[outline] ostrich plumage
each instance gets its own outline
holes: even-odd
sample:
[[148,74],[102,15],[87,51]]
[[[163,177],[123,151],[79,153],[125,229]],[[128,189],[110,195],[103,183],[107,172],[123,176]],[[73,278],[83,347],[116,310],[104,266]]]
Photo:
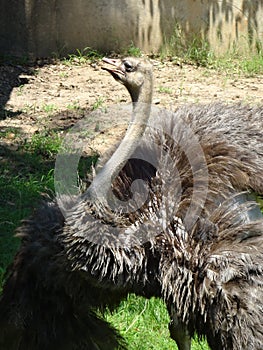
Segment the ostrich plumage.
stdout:
[[[96,308],[113,307],[131,291],[147,297],[156,296],[164,299],[171,317],[170,332],[181,350],[190,349],[190,339],[195,331],[200,337],[205,336],[213,350],[261,349],[263,341],[262,262],[263,223],[261,214],[250,192],[263,193],[262,171],[263,167],[263,150],[262,146],[263,108],[238,105],[217,104],[179,107],[174,113],[164,111],[154,116],[154,127],[136,128],[137,142],[128,146],[129,152],[117,158],[113,156],[102,172],[103,176],[97,175],[88,190],[70,208],[65,220],[55,200],[47,201],[17,230],[23,241],[10,269],[0,302],[0,346],[12,350],[35,349],[112,349],[126,346],[115,330],[97,315]],[[146,120],[150,117],[152,92],[152,69],[147,61],[140,59],[129,58],[121,61],[107,60],[114,67],[106,69],[129,90],[133,101],[135,118]],[[148,185],[148,196],[144,206],[124,214],[112,212],[107,204],[112,190],[114,197],[124,201],[132,196],[131,187],[135,179],[143,179]],[[198,215],[192,222],[186,222],[185,218],[193,203]],[[196,144],[200,145],[204,156],[201,161],[196,151]],[[152,164],[141,159],[153,160]],[[112,242],[112,226],[115,236]],[[130,126],[127,130],[134,136]],[[105,169],[111,169],[109,176]],[[152,125],[150,120],[145,125]],[[94,243],[99,236],[99,243]]]

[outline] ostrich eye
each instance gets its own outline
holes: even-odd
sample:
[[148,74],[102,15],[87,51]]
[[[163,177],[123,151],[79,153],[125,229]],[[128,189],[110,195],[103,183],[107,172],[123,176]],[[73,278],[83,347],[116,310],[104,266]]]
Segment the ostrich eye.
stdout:
[[131,72],[133,69],[133,67],[131,63],[127,61],[125,61],[124,64],[125,68],[127,72]]

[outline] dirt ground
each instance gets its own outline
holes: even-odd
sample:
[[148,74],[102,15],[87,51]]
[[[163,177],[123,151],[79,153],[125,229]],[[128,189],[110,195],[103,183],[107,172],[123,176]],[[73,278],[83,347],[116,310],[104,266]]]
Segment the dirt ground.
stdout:
[[[44,129],[60,128],[65,129],[75,124],[77,120],[81,118],[94,108],[128,103],[130,99],[124,87],[119,84],[105,71],[100,68],[104,64],[99,61],[95,63],[76,64],[72,63],[66,64],[62,62],[33,67],[26,67],[17,65],[0,66],[0,107],[2,108],[0,116],[0,144],[13,146],[25,138],[31,137],[34,133]],[[227,72],[220,73],[216,71],[184,64],[180,65],[169,61],[163,62],[156,60],[152,60],[154,67],[155,84],[154,89],[154,103],[161,107],[174,110],[178,106],[189,102],[208,103],[214,101],[234,102],[241,101],[252,104],[263,104],[263,80],[261,76],[247,78],[239,75]]]

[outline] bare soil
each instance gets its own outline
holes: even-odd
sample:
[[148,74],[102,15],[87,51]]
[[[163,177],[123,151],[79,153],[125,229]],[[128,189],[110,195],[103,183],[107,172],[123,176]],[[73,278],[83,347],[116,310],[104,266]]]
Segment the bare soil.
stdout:
[[[58,63],[32,67],[12,66],[0,66],[0,104],[2,108],[0,116],[0,145],[5,145],[9,147],[14,147],[26,138],[30,137],[35,133],[45,129],[53,129],[66,130],[95,108],[128,103],[130,99],[126,90],[119,84],[105,71],[101,70],[102,63],[68,64]],[[226,72],[221,72],[191,65],[181,65],[168,61],[164,62],[153,60],[155,78],[154,97],[154,103],[161,107],[174,110],[180,105],[187,103],[207,103],[215,101],[234,102],[240,101],[251,104],[263,104],[263,81],[262,76],[250,77],[241,76],[237,74]],[[118,129],[115,134],[120,134]]]

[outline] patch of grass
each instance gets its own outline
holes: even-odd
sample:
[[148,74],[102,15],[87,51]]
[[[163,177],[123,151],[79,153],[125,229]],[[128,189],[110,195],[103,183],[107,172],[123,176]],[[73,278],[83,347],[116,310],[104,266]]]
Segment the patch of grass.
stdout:
[[261,54],[262,55],[257,55],[243,59],[240,62],[241,71],[242,71],[248,76],[254,76],[259,74],[263,74],[263,55]]
[[42,110],[48,114],[49,115],[51,115],[57,110],[57,106],[53,104],[45,104],[42,106]]
[[160,90],[158,91],[162,93],[171,94],[172,93],[172,89],[168,87],[166,87],[160,86],[158,90]]
[[32,114],[37,113],[35,112],[40,109],[39,108],[36,104],[25,104],[22,110],[23,113],[25,113],[29,114],[34,113]]
[[17,127],[2,127],[0,130],[0,138],[8,138],[12,139],[18,136],[19,135],[19,131]]
[[93,111],[99,109],[99,108],[103,108],[104,100],[102,97],[98,97],[96,101],[95,101],[91,107],[91,108]]
[[193,62],[200,66],[204,67],[211,64],[215,58],[214,54],[210,49],[209,43],[207,41],[194,38],[190,43],[190,45],[188,46],[184,56],[185,61]]
[[53,177],[54,159],[45,159],[40,155],[35,154],[33,150],[25,149],[23,145],[21,148],[15,151],[5,148],[0,148],[1,157],[0,190],[1,194],[0,205],[0,292],[4,277],[4,273],[7,267],[11,262],[14,255],[19,245],[19,239],[14,237],[15,230],[22,219],[28,217],[39,200],[40,194],[54,188],[53,183]]
[[19,96],[23,95],[24,91],[23,92],[24,88],[25,85],[20,85],[17,90],[17,95]]
[[[138,350],[136,349],[145,350],[151,349],[158,350],[168,350],[177,349],[175,342],[170,337],[168,328],[169,320],[168,313],[165,306],[161,300],[153,298],[149,299],[146,299],[142,297],[137,297],[133,295],[129,295],[126,301],[123,301],[118,308],[112,314],[109,310],[106,314],[106,319],[116,327],[129,345],[129,350]],[[205,341],[199,343],[198,341],[193,340],[191,349],[196,350],[210,350]]]
[[135,46],[134,43],[131,43],[128,47],[123,50],[123,55],[128,56],[136,57],[140,57],[142,56],[142,52],[141,49]]
[[77,111],[82,110],[82,109],[79,104],[79,102],[74,101],[74,102],[67,105],[66,108],[69,110],[73,110]]
[[65,72],[60,72],[59,75],[60,78],[68,78],[69,76],[69,74]]
[[244,75],[247,77],[252,77],[258,75],[263,75],[263,54],[261,53],[252,54],[249,56],[245,55],[241,56],[234,52],[229,52],[223,56],[216,59],[211,66],[211,67],[224,72],[229,75],[236,74],[240,75]]
[[50,158],[54,157],[57,153],[61,144],[62,140],[60,135],[54,132],[46,131],[42,131],[42,132],[34,134],[29,142],[25,142],[24,149],[29,152],[33,153],[37,155],[40,155],[46,158]]
[[263,73],[263,51],[261,43],[257,43],[256,50],[247,54],[243,53],[236,47],[229,49],[230,50],[220,56],[214,52],[210,46],[208,41],[201,37],[197,36],[190,38],[186,38],[178,24],[174,29],[174,33],[169,40],[166,41],[160,52],[160,58],[165,59],[169,58],[173,61],[182,63],[193,64],[199,66],[215,69],[231,75],[236,74],[241,74],[248,77],[252,77]]
[[63,59],[64,64],[75,64],[79,65],[97,61],[98,60],[102,59],[103,55],[98,52],[98,51],[93,49],[89,47],[87,47],[83,49],[76,49],[76,53],[69,54],[64,60]]
[[210,66],[215,58],[214,54],[210,48],[208,41],[202,39],[198,37],[195,37],[190,40],[186,41],[186,39],[182,37],[181,31],[176,27],[174,34],[170,39],[168,43],[165,44],[161,51],[160,55],[162,59],[169,56],[171,60],[178,61],[204,67]]

